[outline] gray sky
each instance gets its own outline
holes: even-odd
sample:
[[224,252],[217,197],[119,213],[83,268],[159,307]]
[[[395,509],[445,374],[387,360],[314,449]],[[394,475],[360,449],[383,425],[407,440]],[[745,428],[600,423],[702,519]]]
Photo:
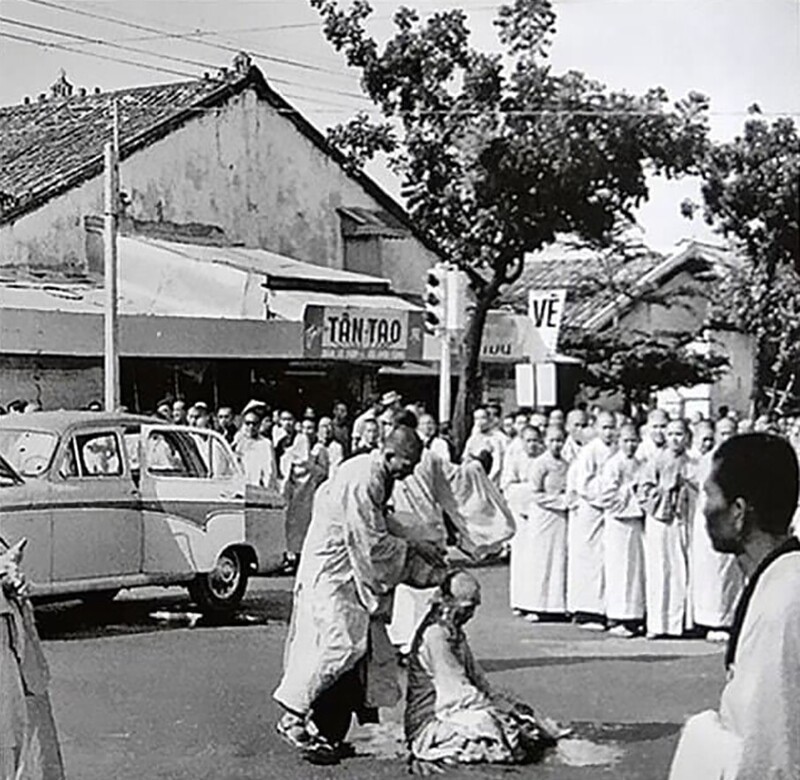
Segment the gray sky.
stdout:
[[[357,73],[349,72],[324,39],[316,15],[305,0],[41,0],[57,6],[79,10],[82,16],[29,0],[0,0],[0,32],[69,47],[71,52],[0,37],[0,104],[7,105],[46,91],[63,67],[73,85],[107,89],[176,80],[187,77],[85,56],[85,51],[193,75],[228,64],[235,54],[224,47],[248,50],[273,85],[321,128],[343,120],[369,103],[359,97]],[[712,102],[712,133],[719,138],[731,138],[741,129],[747,107],[756,101],[767,114],[800,116],[800,0],[556,0],[558,30],[551,56],[555,70],[578,69],[612,87],[640,92],[652,86],[663,86],[675,99],[694,89],[710,95]],[[682,237],[708,235],[703,227],[678,217],[680,199],[697,191],[693,183],[654,184],[652,200],[639,214],[650,243],[663,250]],[[491,23],[499,3],[486,0],[407,0],[406,4],[425,12],[447,7],[462,7],[469,11],[474,44],[489,51],[497,45]],[[9,24],[8,19],[194,62],[181,62],[76,40],[39,29]],[[379,37],[388,34],[397,0],[371,0],[377,14],[372,28]],[[370,171],[396,195],[397,185],[379,166]],[[110,16],[157,32],[132,28],[86,15]],[[203,33],[194,39],[183,37],[188,33]]]

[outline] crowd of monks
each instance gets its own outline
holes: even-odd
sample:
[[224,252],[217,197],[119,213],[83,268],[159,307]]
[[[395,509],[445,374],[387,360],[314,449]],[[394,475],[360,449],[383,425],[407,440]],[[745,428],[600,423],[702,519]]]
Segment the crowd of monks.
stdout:
[[539,427],[519,417],[516,434],[493,452],[502,464],[495,470],[502,490],[515,517],[517,529],[510,546],[510,604],[515,613],[533,622],[568,615],[582,627],[633,637],[645,632],[649,638],[674,637],[694,631],[712,640],[724,641],[743,582],[732,556],[714,552],[706,529],[703,511],[703,487],[714,448],[736,433],[736,422],[726,418],[714,423],[703,420],[691,425],[656,408],[642,428],[610,412],[599,411],[592,421],[584,411],[572,410],[563,421],[558,414]]

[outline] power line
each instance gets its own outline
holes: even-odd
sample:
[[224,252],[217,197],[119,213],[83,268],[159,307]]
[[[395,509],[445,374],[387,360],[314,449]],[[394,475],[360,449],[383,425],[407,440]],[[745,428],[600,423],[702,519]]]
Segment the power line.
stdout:
[[75,50],[58,43],[41,40],[0,31],[0,37],[30,44],[45,48],[51,48],[66,51],[70,53],[115,62],[153,71],[190,78],[196,80],[198,75],[160,66],[140,62],[124,58],[115,57],[94,52]]
[[[165,30],[121,19],[76,8],[71,8],[49,0],[22,0],[25,2],[61,11],[108,22],[129,28],[161,35],[169,35]],[[316,72],[330,73],[336,75],[342,74],[338,71],[287,58],[250,50],[251,55],[276,63]],[[239,54],[243,47],[236,47],[204,41],[196,41],[200,45]]]
[[[9,24],[37,31],[69,38],[94,45],[106,46],[112,48],[136,53],[160,59],[207,68],[213,69],[217,66],[206,62],[149,51],[145,49],[107,41],[100,38],[92,38],[75,33],[64,31],[49,27],[15,20],[4,16],[0,16],[0,21]],[[81,51],[66,47],[77,53],[86,53]]]
[[[153,52],[136,47],[127,46],[115,43],[99,38],[91,38],[75,33],[58,30],[50,27],[23,22],[0,16],[0,22],[38,31],[69,38],[96,45],[100,45],[179,63],[193,65],[205,68],[216,69],[214,65],[206,62]],[[370,102],[368,97],[360,93],[343,91],[313,84],[309,84],[279,77],[270,77],[269,81],[276,83],[353,98],[358,100]],[[59,46],[70,51],[81,54],[88,54],[87,52],[67,46]]]

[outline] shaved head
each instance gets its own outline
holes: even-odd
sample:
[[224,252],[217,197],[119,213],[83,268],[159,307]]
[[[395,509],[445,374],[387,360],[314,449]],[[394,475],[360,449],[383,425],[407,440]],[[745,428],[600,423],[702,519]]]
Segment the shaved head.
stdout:
[[449,575],[441,585],[442,594],[445,598],[449,598],[459,603],[468,604],[479,604],[481,600],[481,591],[479,582],[473,575],[466,571],[460,570]]
[[414,468],[420,461],[423,449],[423,443],[414,429],[404,425],[395,425],[386,436],[383,446],[383,456],[388,470],[392,477],[402,480],[413,472]]
[[669,421],[669,417],[665,411],[661,409],[653,409],[648,415],[648,422],[660,422],[666,425]]

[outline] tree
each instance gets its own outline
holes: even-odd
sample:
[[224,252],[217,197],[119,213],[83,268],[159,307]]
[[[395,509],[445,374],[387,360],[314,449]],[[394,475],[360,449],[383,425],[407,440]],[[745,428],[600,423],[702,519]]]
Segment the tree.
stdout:
[[[737,247],[744,261],[727,279],[714,314],[720,322],[751,334],[755,340],[752,403],[754,414],[773,408],[789,397],[796,385],[800,351],[800,137],[792,119],[780,118],[770,124],[760,116],[758,107],[754,106],[742,134],[732,141],[710,146],[702,165],[704,212],[705,219]],[[695,207],[686,203],[686,210],[690,215]]]
[[400,176],[410,215],[447,258],[468,273],[476,301],[461,344],[462,375],[455,407],[454,431],[459,444],[467,438],[467,420],[480,395],[480,346],[487,314],[503,288],[520,277],[526,254],[553,242],[559,233],[573,233],[603,246],[620,222],[632,220],[632,210],[648,197],[647,175],[654,172],[670,176],[696,171],[707,137],[706,98],[694,93],[672,107],[663,89],[653,89],[641,96],[611,90],[575,71],[553,74],[546,57],[555,31],[555,14],[549,0],[518,0],[500,7],[495,21],[500,51],[487,54],[470,47],[466,13],[457,9],[437,12],[422,20],[414,9],[400,8],[394,16],[394,34],[381,45],[366,30],[372,9],[366,0],[354,0],[344,9],[337,0],[309,0],[322,16],[325,35],[351,66],[361,69],[361,85],[383,117],[376,123],[363,113],[331,133],[331,138],[356,166],[383,152],[391,169]]

